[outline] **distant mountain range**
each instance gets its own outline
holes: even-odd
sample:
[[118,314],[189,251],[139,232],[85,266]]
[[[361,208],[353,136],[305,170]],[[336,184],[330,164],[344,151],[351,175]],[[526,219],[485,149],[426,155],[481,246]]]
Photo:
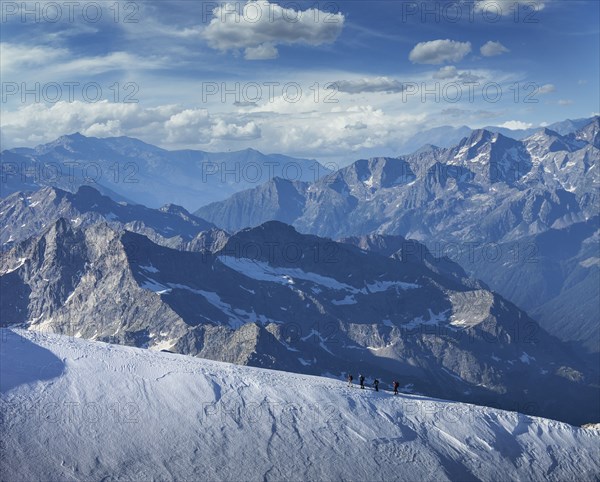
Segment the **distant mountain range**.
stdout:
[[230,231],[235,231],[283,216],[301,231],[337,238],[374,232],[385,234],[401,234],[414,239],[439,239],[442,233],[446,241],[478,241],[487,242],[513,239],[581,221],[595,214],[600,176],[596,163],[600,147],[599,118],[595,118],[582,130],[567,136],[545,129],[521,141],[483,130],[474,131],[453,148],[431,147],[410,155],[396,158],[377,158],[360,160],[313,183],[274,179],[263,185],[236,194],[227,200],[207,205],[197,210],[196,214]]
[[[94,138],[75,133],[32,148],[14,148],[0,152],[0,198],[16,192],[25,192],[51,185],[74,193],[82,185],[91,185],[114,200],[142,204],[155,208],[172,202],[192,211],[199,206],[226,199],[234,193],[257,186],[276,177],[292,181],[313,182],[332,172],[332,165],[324,166],[317,161],[276,154],[265,154],[252,149],[230,152],[208,152],[197,150],[185,150],[169,151],[130,137]],[[449,147],[470,136],[473,130],[466,126],[457,127],[441,126],[418,133],[401,146],[400,152],[411,152],[429,145]],[[569,135],[584,126],[589,119],[576,119],[551,124],[548,128],[562,135]],[[521,139],[534,133],[536,129],[514,130],[492,126],[484,129],[516,139]]]
[[299,159],[277,154],[266,155],[252,149],[232,152],[213,153],[195,150],[169,151],[129,137],[95,138],[76,134],[64,136],[50,143],[31,148],[18,148],[2,151],[0,155],[2,182],[0,186],[3,197],[16,192],[23,192],[46,186],[52,186],[75,192],[80,185],[89,184],[118,201],[125,200],[155,208],[171,202],[192,209],[202,204],[225,198],[236,192],[259,184],[277,176],[292,180],[313,181],[331,172],[315,160]]
[[[474,129],[463,125],[458,127],[448,126],[441,126],[421,131],[402,144],[400,148],[403,153],[411,153],[427,145],[434,145],[440,147],[450,147],[459,143],[463,138],[468,137]],[[545,127],[562,135],[568,135],[580,129],[590,122],[589,118],[568,120],[553,123]],[[487,126],[482,129],[515,139],[520,140],[532,135],[541,128],[535,127],[524,129],[509,129],[504,127],[494,126]]]
[[[360,160],[313,183],[293,182],[277,178],[253,189],[237,193],[227,200],[201,207],[195,214],[231,232],[274,219],[294,225],[299,231],[337,239],[368,234],[398,235],[423,242],[435,253],[446,254],[505,296],[536,314],[543,326],[565,339],[583,341],[591,351],[600,352],[600,329],[596,322],[600,295],[593,288],[600,262],[593,251],[598,248],[597,215],[599,211],[600,163],[600,118],[594,117],[580,130],[565,136],[545,128],[522,140],[517,140],[484,130],[474,131],[457,145],[449,148],[428,147],[408,156]],[[578,275],[577,283],[587,279],[585,291],[592,297],[585,303],[578,303],[569,314],[559,311],[573,320],[591,320],[584,325],[592,330],[565,330],[570,323],[556,319],[556,298],[576,282],[572,277],[575,271],[587,273]],[[553,261],[546,264],[537,245],[545,243],[544,239],[576,225],[586,225],[587,238],[556,235],[561,241],[561,249],[575,257],[547,275]],[[542,290],[527,285],[533,279],[540,280]],[[529,275],[518,278],[525,268]]]

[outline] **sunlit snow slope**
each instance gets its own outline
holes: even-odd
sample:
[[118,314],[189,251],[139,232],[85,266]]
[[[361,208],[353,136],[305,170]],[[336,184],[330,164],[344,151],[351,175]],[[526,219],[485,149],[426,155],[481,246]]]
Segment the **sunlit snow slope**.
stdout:
[[572,427],[563,423],[492,409],[410,395],[400,395],[348,387],[342,381],[225,364],[178,355],[32,332],[3,329],[0,334],[2,408],[0,474],[1,480],[318,480],[592,480],[600,477],[600,432]]

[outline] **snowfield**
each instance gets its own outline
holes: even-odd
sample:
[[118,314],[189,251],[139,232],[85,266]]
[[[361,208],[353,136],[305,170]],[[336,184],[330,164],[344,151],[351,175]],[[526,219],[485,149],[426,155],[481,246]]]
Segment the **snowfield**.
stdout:
[[347,387],[344,381],[232,365],[177,355],[28,331],[2,329],[0,335],[1,446],[0,461],[1,480],[208,480],[212,481],[315,480],[591,480],[600,478],[600,432],[516,413],[411,395],[399,395]]

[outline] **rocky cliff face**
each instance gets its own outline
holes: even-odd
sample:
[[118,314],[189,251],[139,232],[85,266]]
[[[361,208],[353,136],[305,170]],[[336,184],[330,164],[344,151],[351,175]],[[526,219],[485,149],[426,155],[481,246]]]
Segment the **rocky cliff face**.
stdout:
[[92,187],[82,186],[74,193],[50,187],[24,193],[18,192],[0,200],[0,214],[2,221],[0,228],[0,244],[5,251],[16,243],[38,234],[60,218],[66,219],[75,226],[83,227],[103,221],[117,229],[124,229],[142,234],[159,244],[183,250],[197,250],[210,249],[215,245],[221,245],[227,234],[212,224],[189,213],[182,207],[170,204],[158,209],[153,209],[140,205],[115,202]]

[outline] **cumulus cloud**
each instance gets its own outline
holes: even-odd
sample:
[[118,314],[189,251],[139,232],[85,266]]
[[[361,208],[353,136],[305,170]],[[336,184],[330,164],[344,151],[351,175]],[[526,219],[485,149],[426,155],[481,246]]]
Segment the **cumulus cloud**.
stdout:
[[545,7],[545,3],[542,1],[520,0],[476,0],[474,6],[474,10],[490,16],[490,18],[494,18],[498,16],[503,16],[514,15],[515,8],[521,9],[523,15],[529,14],[532,10],[539,11]]
[[212,137],[217,139],[238,140],[251,140],[261,137],[261,131],[257,124],[253,121],[247,122],[246,124],[240,125],[233,123],[226,123],[223,119],[218,119],[212,127],[211,131]]
[[187,109],[173,115],[166,121],[164,125],[168,135],[167,140],[172,143],[207,143],[214,139],[239,140],[247,140],[256,139],[261,137],[261,130],[253,120],[244,124],[240,124],[233,122],[227,122],[223,119],[219,118],[213,118],[206,109]]
[[458,80],[465,83],[469,83],[484,79],[484,77],[474,74],[470,71],[460,71],[454,66],[444,66],[437,71],[433,74],[433,78],[443,80]]
[[114,103],[105,100],[94,103],[61,101],[52,105],[34,104],[23,106],[16,110],[3,112],[0,126],[4,135],[11,139],[11,145],[16,146],[50,141],[66,133],[81,132],[86,135],[100,137],[127,135],[144,139],[156,143],[156,138],[169,145],[190,145],[207,144],[219,139],[225,139],[229,141],[244,141],[261,138],[261,130],[257,123],[251,120],[239,121],[239,116],[228,118],[218,115],[212,115],[205,109],[185,109],[176,105],[168,105],[150,108],[144,108],[137,104],[124,104]]
[[539,88],[538,93],[543,95],[544,94],[555,92],[555,86],[552,84],[546,84],[544,85],[543,85]]
[[403,84],[397,80],[386,77],[376,77],[374,78],[366,78],[354,80],[339,80],[332,83],[331,89],[335,89],[341,92],[353,94],[369,92],[374,92],[395,93],[402,92],[404,88]]
[[411,51],[408,58],[414,63],[423,64],[441,64],[451,62],[458,62],[464,58],[467,54],[471,52],[471,43],[455,41],[447,39],[436,40],[418,43]]
[[273,44],[269,43],[264,43],[255,47],[248,47],[245,49],[244,58],[247,60],[258,60],[273,59],[278,57],[278,51]]
[[270,59],[278,57],[277,44],[304,44],[314,46],[334,42],[342,31],[345,19],[342,13],[333,14],[312,8],[303,11],[283,7],[265,0],[250,0],[245,3],[223,3],[212,10],[213,17],[201,35],[212,48],[222,51],[237,50],[243,49],[246,60]]
[[489,41],[480,48],[480,52],[482,56],[489,57],[496,56],[511,51],[503,45],[497,41]]
[[458,71],[456,67],[454,66],[444,66],[432,75],[435,79],[439,79],[443,80],[452,79],[456,78],[458,75]]
[[122,129],[120,120],[116,119],[112,119],[105,122],[100,122],[92,124],[91,126],[87,128],[82,130],[81,133],[87,136],[94,137],[108,137],[121,136],[125,134]]
[[210,140],[209,136],[211,127],[211,121],[207,109],[186,109],[169,117],[164,124],[167,135],[167,141],[171,143],[188,142],[193,139],[196,142],[205,143]]
[[522,121],[513,120],[505,122],[498,127],[501,127],[506,128],[512,130],[521,130],[528,129],[534,126],[532,125],[534,124],[524,122]]
[[[340,99],[339,103],[315,103],[311,95],[296,103],[274,101],[259,112],[257,108],[243,109],[247,112],[214,113],[205,109],[184,107],[180,105],[165,105],[151,108],[138,104],[121,104],[105,101],[95,103],[73,102],[59,102],[53,105],[35,104],[20,107],[12,111],[2,111],[1,128],[3,147],[32,146],[53,140],[62,135],[78,131],[84,134],[99,137],[126,135],[169,149],[193,148],[211,151],[225,151],[231,149],[250,147],[266,152],[282,152],[289,155],[315,157],[321,160],[397,154],[396,146],[415,131],[427,118],[427,110],[418,102],[412,112],[406,107],[390,113],[377,106],[358,104],[355,99]],[[381,104],[385,106],[390,103],[382,99]]]

